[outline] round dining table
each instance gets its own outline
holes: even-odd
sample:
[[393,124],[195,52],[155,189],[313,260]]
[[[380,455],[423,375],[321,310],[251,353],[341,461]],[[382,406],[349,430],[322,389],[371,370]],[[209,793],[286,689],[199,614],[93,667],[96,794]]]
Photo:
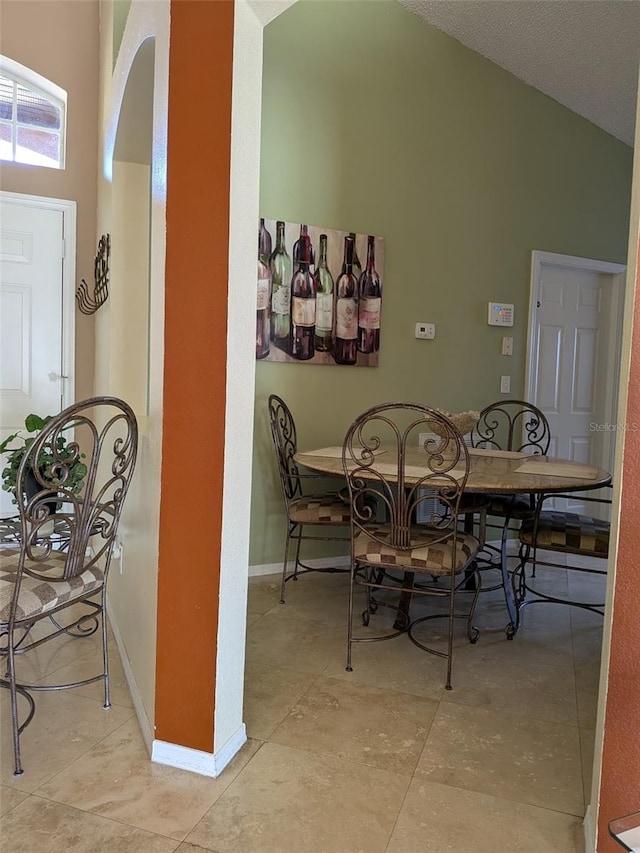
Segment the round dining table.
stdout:
[[[464,489],[465,493],[510,495],[527,494],[539,496],[557,493],[575,493],[597,489],[611,484],[611,473],[581,462],[540,455],[529,455],[521,452],[468,448],[469,471]],[[294,458],[298,464],[315,471],[336,476],[344,476],[342,447],[330,446],[296,453]],[[414,485],[431,472],[424,466],[425,452],[420,446],[404,448],[405,485]],[[517,608],[508,570],[506,553],[503,548],[500,559],[502,582],[510,622],[507,628],[507,637],[513,637],[518,623]],[[383,444],[376,453],[375,467],[384,466],[386,478],[391,482],[397,474],[397,447],[386,448]],[[457,466],[447,473],[455,476],[464,477],[465,466]],[[506,517],[503,524],[508,525],[510,518]]]

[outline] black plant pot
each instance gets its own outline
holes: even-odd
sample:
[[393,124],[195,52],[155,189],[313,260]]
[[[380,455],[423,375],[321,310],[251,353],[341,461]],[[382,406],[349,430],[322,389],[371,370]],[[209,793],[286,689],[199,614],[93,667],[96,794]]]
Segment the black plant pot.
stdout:
[[[24,488],[27,499],[29,500],[46,489],[37,479],[32,469],[27,469],[24,481]],[[55,513],[61,508],[61,502],[56,500],[52,497],[39,501],[38,506],[44,505],[48,507],[50,515]]]

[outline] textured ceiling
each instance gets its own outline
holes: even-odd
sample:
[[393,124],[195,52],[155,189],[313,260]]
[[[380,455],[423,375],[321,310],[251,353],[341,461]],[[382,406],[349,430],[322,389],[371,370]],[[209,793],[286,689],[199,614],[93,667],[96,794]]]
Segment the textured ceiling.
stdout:
[[628,144],[633,146],[640,60],[640,0],[398,0],[402,5],[461,42]]

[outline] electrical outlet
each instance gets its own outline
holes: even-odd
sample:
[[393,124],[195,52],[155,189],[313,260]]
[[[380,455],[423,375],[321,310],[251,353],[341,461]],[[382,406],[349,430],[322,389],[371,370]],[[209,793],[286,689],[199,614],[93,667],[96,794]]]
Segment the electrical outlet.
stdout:
[[507,356],[512,356],[513,352],[513,337],[507,336],[502,338],[502,355]]
[[501,376],[500,389],[500,393],[510,393],[510,386],[511,376]]

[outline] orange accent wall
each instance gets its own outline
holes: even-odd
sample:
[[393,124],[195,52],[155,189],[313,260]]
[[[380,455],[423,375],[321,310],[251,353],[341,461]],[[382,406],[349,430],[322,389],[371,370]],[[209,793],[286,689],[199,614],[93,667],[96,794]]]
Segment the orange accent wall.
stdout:
[[627,406],[620,527],[612,624],[609,677],[606,704],[598,828],[598,853],[619,853],[621,846],[608,835],[608,824],[611,820],[640,810],[640,508],[640,249],[639,245],[631,357],[630,382]]
[[171,0],[169,71],[164,388],[158,591],[155,738],[212,753],[220,568],[225,408],[232,74],[234,12],[233,0]]

